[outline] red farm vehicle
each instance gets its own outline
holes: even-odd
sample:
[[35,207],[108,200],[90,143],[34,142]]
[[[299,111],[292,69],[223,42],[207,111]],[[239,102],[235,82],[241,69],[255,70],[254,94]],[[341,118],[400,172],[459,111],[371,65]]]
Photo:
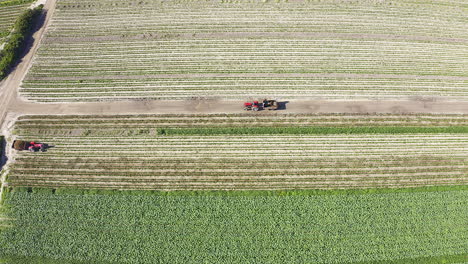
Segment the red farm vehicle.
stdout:
[[31,142],[20,140],[14,140],[12,146],[13,149],[21,151],[23,150],[27,150],[31,152],[35,152],[37,151],[44,152],[47,148],[48,146],[45,144],[32,141]]
[[249,102],[245,102],[244,105],[244,110],[249,111],[249,110],[256,111],[267,109],[270,110],[277,110],[278,108],[278,102],[275,100],[268,99],[264,99],[261,104],[259,101],[253,101],[253,103]]

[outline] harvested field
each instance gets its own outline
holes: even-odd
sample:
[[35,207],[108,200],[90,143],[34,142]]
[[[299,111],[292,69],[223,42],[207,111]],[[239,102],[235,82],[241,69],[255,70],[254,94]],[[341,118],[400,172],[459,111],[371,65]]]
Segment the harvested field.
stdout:
[[[237,127],[247,115],[199,115],[191,116],[162,115],[158,116],[119,117],[53,116],[27,116],[20,118],[15,127],[17,137],[44,142],[55,146],[44,153],[19,152],[15,158],[8,181],[13,186],[27,186],[97,188],[172,190],[249,189],[324,189],[431,186],[436,185],[465,185],[468,181],[468,138],[466,133],[420,133],[415,123],[430,120],[441,125],[448,122],[466,125],[466,115],[391,116],[387,115],[362,117],[359,121],[366,120],[378,132],[370,134],[349,128],[349,132],[334,134],[319,130],[302,134],[288,133],[289,129],[294,130],[294,119],[301,126],[320,126],[320,119],[327,125],[335,115],[297,115],[293,116],[267,115],[250,120],[249,126],[262,126],[262,121],[269,120],[269,124],[288,124],[284,134],[271,134],[264,123],[263,130],[254,134],[247,132],[240,134],[234,130],[220,134],[213,130],[202,130],[213,126],[222,129]],[[384,129],[380,134],[378,124],[387,129],[388,118],[399,125],[410,124],[407,134],[395,134]],[[341,128],[346,129],[356,118],[351,116],[342,119]],[[183,130],[192,125],[200,130]],[[173,132],[161,133],[165,129]]]
[[350,100],[408,100],[418,97],[450,101],[468,101],[468,58],[465,5],[453,1],[421,2],[402,0],[395,2],[354,1],[337,4],[333,1],[292,1],[286,2],[262,1],[119,1],[103,0],[98,2],[89,0],[79,1],[59,0],[53,21],[36,56],[34,64],[21,87],[21,94],[30,100],[42,102],[63,102],[121,100],[182,100],[194,98],[214,98],[233,100],[268,96],[288,100],[303,99]]

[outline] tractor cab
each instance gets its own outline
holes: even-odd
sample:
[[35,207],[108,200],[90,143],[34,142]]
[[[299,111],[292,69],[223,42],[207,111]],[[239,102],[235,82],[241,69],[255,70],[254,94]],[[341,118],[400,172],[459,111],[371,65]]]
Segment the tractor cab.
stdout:
[[252,110],[250,111],[259,111],[262,107],[262,105],[258,102],[260,101],[254,101],[253,103],[249,102],[245,102],[244,105],[244,110],[248,111]]
[[32,142],[30,142],[28,149],[30,152],[34,152],[38,151],[43,152],[45,151],[45,145],[40,143]]

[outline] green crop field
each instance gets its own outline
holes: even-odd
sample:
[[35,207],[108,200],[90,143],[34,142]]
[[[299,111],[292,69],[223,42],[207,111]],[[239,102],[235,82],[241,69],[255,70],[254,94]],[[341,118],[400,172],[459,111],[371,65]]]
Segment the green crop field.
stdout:
[[468,58],[466,20],[467,4],[460,1],[441,0],[435,1],[400,0],[396,1],[337,1],[333,0],[291,1],[224,1],[220,0],[198,1],[162,1],[156,0],[142,1],[82,0],[78,3],[74,0],[59,0],[53,20],[35,58],[35,62],[21,88],[21,94],[30,100],[44,102],[68,102],[113,100],[217,98],[231,100],[261,97],[281,98],[287,100],[304,99],[351,100],[411,100],[422,99],[457,101],[468,101]]
[[65,263],[76,260],[86,263],[297,263],[381,263],[452,263],[466,260],[468,227],[466,202],[468,198],[468,190],[455,191],[329,195],[218,195],[211,193],[192,195],[93,195],[30,193],[24,192],[10,193],[7,201],[9,221],[14,227],[3,232],[0,241],[0,256],[13,258],[17,256],[42,257],[61,260]]

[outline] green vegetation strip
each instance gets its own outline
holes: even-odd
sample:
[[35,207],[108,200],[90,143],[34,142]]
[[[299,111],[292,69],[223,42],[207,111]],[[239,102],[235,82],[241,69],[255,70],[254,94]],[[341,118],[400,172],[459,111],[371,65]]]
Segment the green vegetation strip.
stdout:
[[380,188],[358,189],[347,189],[325,190],[319,189],[297,190],[286,190],[282,191],[274,190],[270,191],[260,190],[235,190],[225,191],[221,190],[205,191],[169,191],[147,190],[123,190],[101,189],[87,189],[65,188],[52,188],[30,187],[12,187],[6,190],[6,192],[18,193],[19,192],[33,193],[50,194],[66,194],[89,195],[129,195],[174,196],[290,196],[345,195],[357,195],[374,194],[414,192],[432,192],[455,191],[468,191],[468,185],[452,185],[448,186],[434,186],[403,188]]
[[236,127],[208,128],[168,128],[158,129],[157,132],[160,135],[209,135],[232,134],[236,135],[265,134],[394,134],[439,133],[468,133],[468,126],[433,127],[376,127],[370,126],[368,127],[244,127],[246,128]]
[[[4,47],[0,52],[0,80],[6,77],[14,65],[20,57],[25,48],[27,41],[26,41],[30,34],[35,21],[42,12],[43,5],[39,5],[39,6],[33,9],[34,10],[28,9],[19,17],[14,26],[13,32],[10,36]],[[7,1],[2,3],[8,3]]]
[[26,256],[61,260],[121,263],[343,263],[354,262],[409,263],[462,262],[468,251],[467,243],[468,225],[466,221],[468,190],[451,191],[374,193],[367,194],[325,195],[216,196],[210,195],[90,195],[14,192],[9,192],[5,204],[12,227],[2,231],[0,238],[0,259]]

